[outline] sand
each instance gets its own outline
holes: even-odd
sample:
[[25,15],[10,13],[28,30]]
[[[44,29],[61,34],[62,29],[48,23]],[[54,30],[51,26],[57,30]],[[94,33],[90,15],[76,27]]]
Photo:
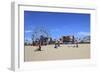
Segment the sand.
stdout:
[[55,48],[54,49],[54,45],[52,45],[42,46],[42,51],[34,51],[39,47],[37,46],[25,46],[24,59],[26,62],[31,61],[37,61],[52,60],[61,60],[76,59],[86,59],[90,58],[90,44],[79,44],[79,47],[78,48],[74,47],[72,46],[74,45],[68,45],[62,44],[64,45],[59,46],[61,47]]

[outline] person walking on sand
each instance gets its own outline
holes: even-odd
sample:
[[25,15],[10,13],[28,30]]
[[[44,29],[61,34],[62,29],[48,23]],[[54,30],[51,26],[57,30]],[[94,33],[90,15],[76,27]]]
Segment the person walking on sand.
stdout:
[[75,40],[76,47],[78,48],[78,42],[79,41]]
[[39,46],[38,51],[41,51],[41,41],[39,39]]

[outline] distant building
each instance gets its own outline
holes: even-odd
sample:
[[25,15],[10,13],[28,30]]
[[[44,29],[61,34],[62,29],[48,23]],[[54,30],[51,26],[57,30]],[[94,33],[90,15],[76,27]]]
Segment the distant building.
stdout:
[[62,36],[62,42],[66,44],[69,43],[75,44],[74,43],[75,37],[73,36]]

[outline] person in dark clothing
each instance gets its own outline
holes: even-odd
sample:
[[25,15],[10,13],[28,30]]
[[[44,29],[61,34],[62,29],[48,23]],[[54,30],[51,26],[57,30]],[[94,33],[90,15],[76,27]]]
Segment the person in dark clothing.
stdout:
[[41,51],[41,41],[39,39],[39,46],[38,50]]
[[78,42],[79,41],[75,40],[76,47],[78,48]]

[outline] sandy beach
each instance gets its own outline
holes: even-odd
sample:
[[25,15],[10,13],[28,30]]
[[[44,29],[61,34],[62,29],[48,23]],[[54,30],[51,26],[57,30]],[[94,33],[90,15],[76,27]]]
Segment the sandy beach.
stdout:
[[58,48],[54,48],[54,45],[49,45],[40,47],[42,48],[42,51],[37,51],[35,50],[39,47],[37,46],[25,46],[24,53],[24,58],[25,62],[33,61],[37,61],[52,60],[60,60],[75,59],[86,59],[90,58],[90,44],[79,44],[79,45],[78,49],[77,47],[73,47],[73,45],[69,45],[63,44],[59,47]]

